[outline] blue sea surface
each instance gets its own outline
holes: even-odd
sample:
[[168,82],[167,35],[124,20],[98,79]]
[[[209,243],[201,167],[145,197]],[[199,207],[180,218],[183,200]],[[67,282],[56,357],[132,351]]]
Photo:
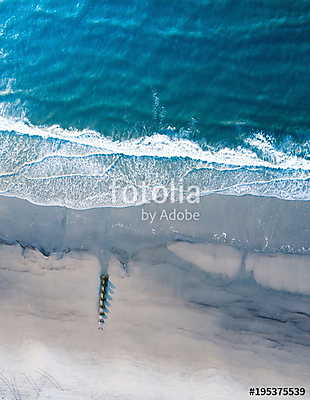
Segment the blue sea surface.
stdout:
[[202,194],[217,193],[241,195],[248,194],[277,197],[289,200],[310,200],[310,95],[310,2],[306,0],[251,0],[243,2],[232,0],[112,0],[35,0],[1,0],[0,5],[0,189],[1,194],[18,196],[40,204],[84,208],[103,206],[126,206],[120,199],[111,199],[111,186],[117,181],[118,186],[128,185],[153,187],[178,182],[188,185],[199,184]]

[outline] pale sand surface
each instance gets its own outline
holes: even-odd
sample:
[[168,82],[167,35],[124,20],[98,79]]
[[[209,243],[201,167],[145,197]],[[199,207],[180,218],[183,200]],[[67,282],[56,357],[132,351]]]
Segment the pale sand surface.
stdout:
[[225,245],[217,245],[209,243],[191,243],[178,241],[169,244],[168,249],[181,258],[208,272],[231,278],[240,278],[248,276],[252,276],[256,282],[268,288],[306,295],[310,295],[310,255],[305,255],[255,253]]
[[[191,400],[208,399],[248,399],[249,386],[309,386],[310,379],[309,297],[263,289],[253,281],[232,280],[210,274],[194,264],[175,255],[164,246],[141,249],[131,256],[127,265],[121,264],[116,257],[110,258],[108,269],[114,286],[108,319],[102,332],[97,329],[97,310],[98,280],[101,267],[96,257],[87,252],[71,252],[60,258],[56,255],[46,257],[35,250],[13,246],[1,245],[0,250],[0,382],[1,392],[4,400],[17,399],[109,399],[185,399]],[[187,254],[193,253],[193,249],[187,248]],[[199,264],[203,263],[201,254]]]
[[214,273],[232,278],[236,277],[240,272],[242,261],[242,252],[234,248],[229,246],[210,244],[204,244],[200,243],[196,244],[183,242],[175,242],[168,245],[168,249],[187,261],[196,265],[206,272]]
[[310,295],[310,257],[301,255],[297,256],[280,254],[250,254],[247,258],[245,263],[247,271],[253,273],[255,280],[265,286],[278,290],[284,290],[295,293]]

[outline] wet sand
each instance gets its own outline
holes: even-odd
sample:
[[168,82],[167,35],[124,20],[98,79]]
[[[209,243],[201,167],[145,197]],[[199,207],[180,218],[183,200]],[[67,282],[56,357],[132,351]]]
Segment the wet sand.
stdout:
[[[217,195],[202,197],[199,204],[155,204],[151,204],[125,208],[104,208],[84,210],[74,210],[61,207],[50,207],[38,206],[21,199],[0,196],[0,238],[5,242],[14,243],[18,241],[25,245],[30,245],[40,249],[46,253],[61,251],[66,249],[109,250],[118,248],[120,252],[132,253],[140,248],[162,244],[170,240],[185,240],[195,242],[205,241],[215,243],[229,244],[235,247],[269,253],[277,252],[295,254],[310,254],[310,202],[296,201],[286,201],[273,198],[246,196],[241,197]],[[160,218],[164,209],[167,215],[175,210],[183,212],[199,213],[199,220],[179,221]],[[143,213],[156,213],[153,223],[149,220],[143,220]]]

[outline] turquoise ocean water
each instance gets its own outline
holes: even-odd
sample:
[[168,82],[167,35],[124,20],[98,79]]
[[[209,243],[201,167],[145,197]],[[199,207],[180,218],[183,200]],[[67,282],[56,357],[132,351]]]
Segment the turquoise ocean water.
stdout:
[[159,185],[169,186],[171,181],[188,185],[199,184],[202,193],[249,194],[300,200],[310,200],[310,2],[302,0],[251,0],[240,2],[233,0],[127,0],[64,0],[0,0],[0,192],[47,205],[56,204],[76,208],[126,205],[121,198],[111,199],[111,185],[153,188]]

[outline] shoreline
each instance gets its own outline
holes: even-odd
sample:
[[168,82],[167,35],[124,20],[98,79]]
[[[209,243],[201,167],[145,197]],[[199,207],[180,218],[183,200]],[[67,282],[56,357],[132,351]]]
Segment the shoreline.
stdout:
[[[19,244],[22,248],[38,249],[44,256],[55,255],[60,258],[72,251],[87,251],[99,260],[102,272],[106,272],[110,256],[116,257],[126,271],[130,262],[139,251],[147,248],[154,249],[164,246],[181,259],[209,274],[232,280],[248,279],[270,289],[310,296],[310,202],[296,202],[274,199],[259,198],[251,196],[241,197],[214,195],[202,199],[199,204],[150,204],[141,206],[124,208],[104,208],[78,211],[60,207],[38,206],[21,199],[0,197],[0,241],[4,244]],[[199,220],[182,221],[154,218],[164,212],[170,216],[175,211],[192,215],[199,214]],[[153,221],[143,217],[153,215]]]
[[[12,243],[17,242],[40,249],[46,253],[67,251],[66,249],[108,250],[112,247],[118,247],[126,252],[130,248],[139,249],[139,242],[144,245],[157,245],[176,240],[226,244],[237,248],[255,252],[293,254],[310,254],[310,202],[251,196],[210,195],[201,198],[199,204],[185,204],[173,203],[157,204],[153,203],[128,208],[104,208],[77,210],[56,206],[41,206],[13,197],[0,196],[0,237],[3,242]],[[191,216],[198,214],[197,220],[181,221],[158,217],[164,211],[168,217],[175,210],[183,213],[187,211]],[[151,218],[145,219],[144,215],[157,215],[151,224]]]

